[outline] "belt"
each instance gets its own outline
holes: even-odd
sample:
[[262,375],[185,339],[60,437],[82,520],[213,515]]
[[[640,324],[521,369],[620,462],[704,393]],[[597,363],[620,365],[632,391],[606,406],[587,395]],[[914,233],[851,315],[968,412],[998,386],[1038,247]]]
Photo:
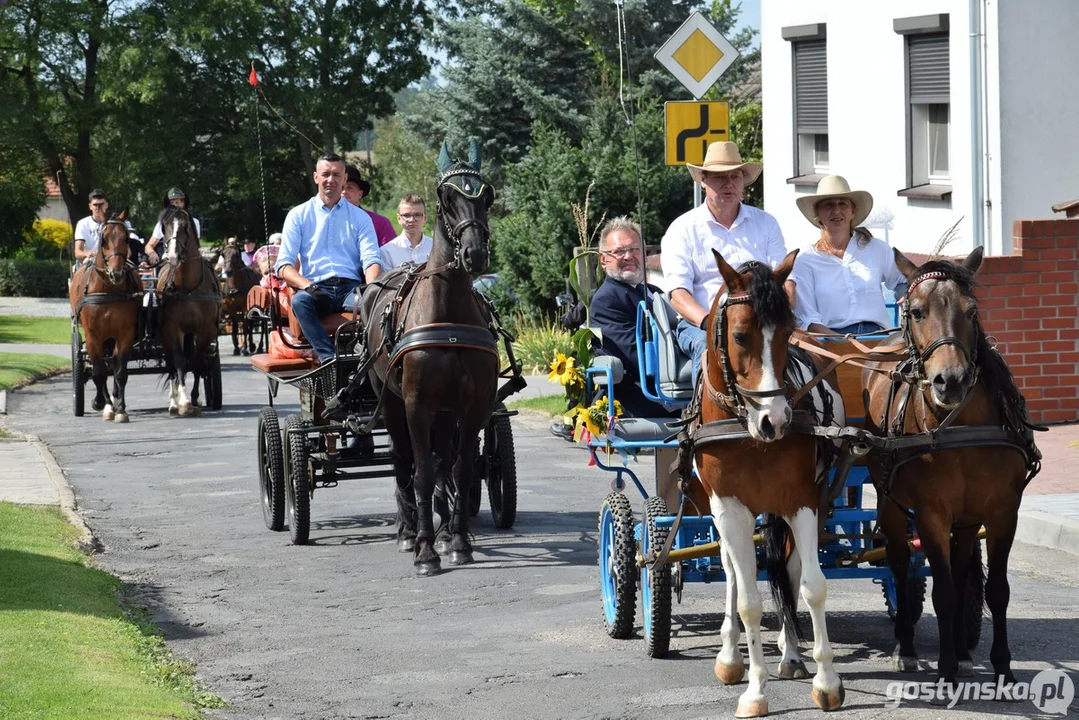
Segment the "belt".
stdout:
[[333,277],[318,281],[314,284],[334,287],[353,283],[362,283],[362,281],[349,278]]

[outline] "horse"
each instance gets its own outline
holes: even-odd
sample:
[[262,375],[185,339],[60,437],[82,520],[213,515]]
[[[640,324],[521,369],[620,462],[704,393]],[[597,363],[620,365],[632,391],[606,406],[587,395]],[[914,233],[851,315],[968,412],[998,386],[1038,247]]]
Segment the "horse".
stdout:
[[[171,205],[161,213],[160,222],[162,228],[166,263],[159,274],[157,286],[161,298],[162,312],[160,333],[165,357],[165,369],[170,388],[170,415],[186,416],[196,414],[199,406],[199,380],[206,372],[218,329],[218,319],[221,302],[220,287],[211,264],[201,257],[197,235],[190,215],[183,209]],[[190,396],[186,388],[186,374],[192,372],[195,378]]]
[[[990,343],[980,325],[975,288],[983,250],[978,247],[959,264],[937,259],[918,266],[894,249],[896,264],[910,284],[902,303],[901,331],[884,343],[905,342],[910,357],[902,362],[872,362],[861,378],[868,431],[899,440],[922,435],[933,442],[894,450],[878,446],[868,455],[869,469],[878,494],[878,523],[885,536],[888,562],[896,578],[906,578],[909,559],[908,518],[913,516],[922,550],[927,554],[933,577],[932,597],[940,634],[938,676],[948,683],[974,673],[966,634],[965,594],[969,573],[983,574],[977,535],[984,523],[989,566],[984,596],[992,615],[994,631],[990,657],[999,683],[1013,685],[1006,617],[1010,591],[1006,574],[1023,490],[1039,468],[1040,454],[1036,447],[1024,400],[1003,358]],[[910,596],[906,582],[898,582],[893,667],[898,672],[918,671]]]
[[[127,364],[136,341],[139,312],[137,295],[141,287],[128,260],[129,254],[126,208],[107,220],[101,234],[101,238],[91,263],[83,263],[75,270],[69,290],[69,296],[73,316],[82,327],[85,335],[85,347],[92,364],[92,377],[96,387],[96,394],[91,407],[96,411],[102,411],[102,420],[125,424],[130,420],[126,409],[125,392],[128,375]],[[111,373],[113,377],[112,395],[106,393],[108,377]]]
[[250,355],[254,347],[254,340],[252,336],[252,323],[247,314],[247,298],[249,290],[258,285],[261,279],[259,274],[243,262],[242,254],[239,248],[231,245],[226,245],[221,252],[224,267],[222,274],[224,286],[222,305],[223,310],[222,317],[231,324],[231,334],[234,347],[233,355]]
[[[427,263],[419,269],[392,273],[363,295],[367,351],[376,354],[368,376],[382,404],[382,416],[391,441],[396,482],[398,547],[401,552],[412,552],[415,571],[420,577],[441,573],[441,554],[447,554],[451,566],[474,562],[468,530],[469,494],[475,491],[475,453],[480,433],[488,424],[497,397],[498,359],[491,319],[472,288],[472,275],[485,271],[490,257],[487,213],[495,194],[480,174],[481,161],[478,141],[472,140],[468,162],[453,162],[444,141],[438,160],[437,208],[433,247]],[[453,501],[447,540],[435,542],[432,505],[435,486],[446,468],[452,468]]]
[[712,302],[706,326],[708,342],[695,402],[686,413],[698,423],[692,434],[694,468],[704,489],[721,542],[721,558],[726,577],[726,610],[721,629],[722,646],[716,658],[715,674],[724,684],[740,683],[745,673],[736,614],[745,626],[749,660],[749,683],[738,702],[735,717],[758,717],[769,713],[765,690],[768,679],[761,639],[762,598],[757,586],[757,558],[753,540],[756,516],[767,513],[764,528],[766,567],[783,626],[778,642],[782,655],[778,674],[783,678],[809,677],[798,651],[797,588],[808,605],[814,632],[813,656],[818,668],[812,683],[812,697],[823,710],[837,709],[844,702],[844,686],[834,667],[824,614],[826,583],[818,561],[818,508],[822,502],[822,480],[833,456],[809,434],[791,432],[794,419],[814,425],[842,425],[846,417],[834,373],[807,395],[811,406],[792,409],[788,398],[816,372],[811,359],[787,347],[796,323],[783,284],[793,268],[797,250],[787,255],[775,270],[755,261],[734,270],[717,251],[712,251],[726,287]]

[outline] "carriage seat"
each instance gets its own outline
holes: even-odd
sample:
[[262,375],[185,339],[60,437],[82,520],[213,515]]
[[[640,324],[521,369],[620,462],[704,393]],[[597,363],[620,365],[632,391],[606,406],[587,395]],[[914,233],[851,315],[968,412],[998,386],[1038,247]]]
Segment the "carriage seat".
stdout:
[[618,420],[615,425],[614,435],[620,440],[626,442],[652,443],[657,444],[661,443],[679,431],[678,427],[673,427],[672,423],[676,422],[677,418],[651,418],[623,417]]
[[279,376],[292,374],[297,375],[302,374],[314,368],[316,364],[314,359],[305,357],[297,358],[281,358],[268,353],[262,353],[251,356],[250,361],[252,366],[265,373],[271,373]]
[[691,400],[694,390],[691,358],[683,353],[676,342],[675,331],[680,318],[664,294],[656,292],[653,296],[652,311],[655,330],[654,340],[657,353],[657,372],[656,383],[660,392],[673,399],[684,400]]
[[[288,319],[288,328],[290,336],[297,342],[306,343],[299,322],[291,312],[291,300],[294,292],[290,287],[282,291],[275,291],[279,316]],[[335,312],[321,318],[321,325],[332,338],[339,327],[359,317],[350,312]]]

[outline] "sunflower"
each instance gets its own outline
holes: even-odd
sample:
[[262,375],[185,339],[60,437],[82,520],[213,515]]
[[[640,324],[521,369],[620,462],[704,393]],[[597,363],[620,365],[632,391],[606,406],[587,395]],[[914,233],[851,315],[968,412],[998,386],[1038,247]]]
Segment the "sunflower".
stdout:
[[572,356],[567,356],[562,353],[558,352],[550,365],[551,371],[548,377],[549,381],[558,381],[561,385],[566,386],[573,382],[578,374],[575,365],[577,360]]
[[570,419],[575,427],[584,426],[593,438],[604,434],[606,426],[606,420],[605,413],[596,414],[594,406],[587,408],[579,404],[567,414],[566,419]]

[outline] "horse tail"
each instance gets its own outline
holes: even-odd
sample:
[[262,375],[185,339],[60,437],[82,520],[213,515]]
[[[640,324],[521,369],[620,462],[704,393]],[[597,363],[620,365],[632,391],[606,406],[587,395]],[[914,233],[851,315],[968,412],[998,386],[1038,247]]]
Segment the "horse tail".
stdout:
[[766,569],[773,598],[779,616],[784,625],[792,629],[798,639],[806,639],[798,621],[796,609],[796,598],[787,565],[788,558],[794,550],[793,543],[787,523],[779,516],[766,514],[762,530]]

